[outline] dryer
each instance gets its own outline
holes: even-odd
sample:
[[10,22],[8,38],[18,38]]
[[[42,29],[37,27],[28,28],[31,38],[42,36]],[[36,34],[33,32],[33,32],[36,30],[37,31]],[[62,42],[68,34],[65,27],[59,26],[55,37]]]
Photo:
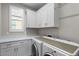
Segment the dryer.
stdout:
[[43,44],[42,56],[54,56],[52,48],[51,50],[50,47],[46,46],[48,45]]
[[31,50],[32,52],[32,56],[41,56],[42,54],[42,42],[36,39],[33,39],[32,42],[32,46]]
[[48,44],[43,43],[43,45],[42,56],[68,56],[68,55],[60,51],[55,50],[54,48],[50,48],[52,47]]

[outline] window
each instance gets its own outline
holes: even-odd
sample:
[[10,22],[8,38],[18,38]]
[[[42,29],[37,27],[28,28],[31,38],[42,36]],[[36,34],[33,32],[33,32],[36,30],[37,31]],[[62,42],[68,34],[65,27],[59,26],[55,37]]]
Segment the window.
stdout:
[[8,11],[10,11],[9,20],[9,31],[12,32],[20,32],[24,31],[24,10],[20,8],[14,6],[10,6],[10,10]]

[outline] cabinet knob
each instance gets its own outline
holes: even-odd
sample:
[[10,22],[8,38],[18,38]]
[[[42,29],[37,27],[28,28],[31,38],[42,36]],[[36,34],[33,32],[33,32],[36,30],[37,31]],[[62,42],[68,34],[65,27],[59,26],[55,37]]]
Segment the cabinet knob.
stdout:
[[55,53],[56,53],[56,51],[52,51]]

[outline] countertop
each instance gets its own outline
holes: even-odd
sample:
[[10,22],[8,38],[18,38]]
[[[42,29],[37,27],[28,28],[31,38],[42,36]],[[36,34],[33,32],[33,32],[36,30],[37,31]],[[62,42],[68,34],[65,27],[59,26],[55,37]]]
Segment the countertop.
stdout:
[[3,43],[13,41],[23,40],[27,39],[31,39],[36,36],[23,36],[15,37],[11,37],[3,36],[5,37],[0,37],[0,43]]
[[[79,44],[73,43],[72,42],[69,42],[69,44],[66,44],[67,42],[65,41],[66,43],[64,43],[64,41],[60,40],[60,41],[56,41],[54,38],[52,38],[53,40],[50,39],[49,38],[46,39],[46,38],[43,38],[38,36],[19,36],[19,37],[6,37],[4,36],[4,37],[0,37],[0,43],[10,42],[11,41],[25,40],[26,39],[27,40],[27,39],[35,39],[46,43],[56,47],[59,48],[68,52],[71,53],[71,54],[74,53],[75,50],[78,48],[79,48]],[[60,41],[62,41],[61,43]]]
[[[40,37],[35,38],[37,39],[44,42],[54,46],[61,49],[66,51],[72,54],[75,52],[73,51],[77,51],[76,50],[79,46],[72,45],[58,41],[48,39]],[[52,37],[52,39],[53,39],[53,38]]]

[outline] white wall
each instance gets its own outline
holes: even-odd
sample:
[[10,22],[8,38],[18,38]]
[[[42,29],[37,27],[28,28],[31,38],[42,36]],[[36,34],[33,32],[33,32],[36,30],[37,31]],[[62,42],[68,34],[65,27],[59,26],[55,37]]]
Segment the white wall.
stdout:
[[47,34],[48,31],[50,34],[56,33],[58,37],[66,40],[69,40],[79,43],[79,3],[68,3],[70,4],[66,3],[68,4],[61,4],[64,5],[60,7],[61,12],[60,10],[61,15],[60,13],[61,16],[59,20],[60,21],[60,25],[59,28],[54,30],[54,28],[52,28],[50,29],[52,30],[48,29],[43,30],[45,29],[40,29],[39,32],[41,34]]
[[[28,29],[25,28],[25,31],[24,32],[17,33],[16,31],[15,33],[9,32],[8,28],[10,27],[8,25],[9,25],[9,6],[12,5],[22,8],[25,10],[27,7],[24,6],[19,4],[14,4],[14,3],[12,4],[9,3],[9,4],[8,3],[4,3],[2,4],[2,36],[20,36],[20,35],[23,36],[23,35],[25,36],[25,35],[28,35],[30,33],[30,36],[31,34],[37,35],[37,31],[36,32],[34,32],[35,31],[34,29],[33,30],[31,30],[31,32],[30,31],[28,31]],[[25,23],[26,23],[26,19],[25,19]],[[25,27],[26,27],[26,24],[25,24]],[[30,30],[30,29],[29,29]],[[33,32],[32,32],[33,31]]]
[[37,29],[27,29],[26,28],[27,36],[38,36],[39,34]]
[[64,5],[61,9],[61,18],[60,22],[61,20],[60,26],[58,32],[59,30],[59,37],[69,40],[79,43],[79,3],[71,3]]
[[42,35],[50,35],[58,37],[57,36],[58,32],[57,28],[42,28],[44,29],[39,29],[39,34]]
[[0,37],[1,35],[1,2],[0,4]]

